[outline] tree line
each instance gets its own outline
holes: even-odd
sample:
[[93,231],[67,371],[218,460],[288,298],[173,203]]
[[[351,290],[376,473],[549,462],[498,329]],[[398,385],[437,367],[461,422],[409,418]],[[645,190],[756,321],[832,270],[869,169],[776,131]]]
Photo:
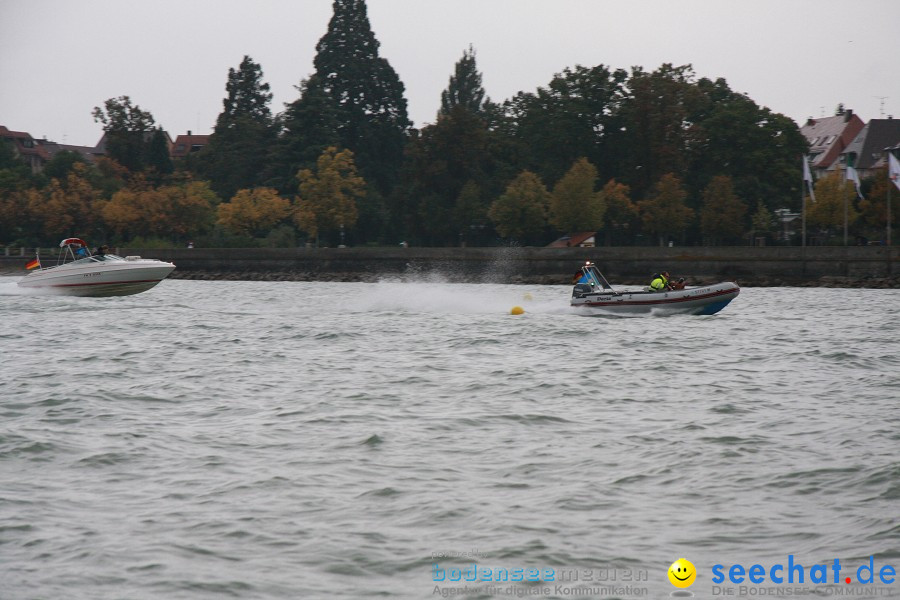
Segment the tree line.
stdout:
[[[207,246],[375,245],[406,243],[428,246],[514,244],[543,245],[568,232],[597,231],[605,244],[736,244],[755,236],[777,235],[776,208],[800,209],[802,156],[809,149],[795,122],[730,89],[725,79],[697,78],[690,65],[663,65],[653,71],[602,66],[565,68],[545,86],[498,103],[486,98],[473,47],[463,51],[442,94],[434,123],[415,130],[409,120],[403,82],[379,52],[363,0],[336,0],[327,31],[317,44],[313,73],[297,86],[299,97],[274,114],[262,67],[247,55],[227,76],[224,103],[207,146],[172,164],[162,127],[127,96],[108,99],[92,113],[105,131],[106,155],[91,165],[72,153],[58,153],[39,175],[31,175],[8,148],[0,148],[0,242],[38,246],[72,234],[133,245],[194,243]],[[808,222],[836,228],[829,199],[849,192],[840,180],[835,193],[820,191]],[[884,226],[884,216],[854,199],[852,212],[858,228]]]

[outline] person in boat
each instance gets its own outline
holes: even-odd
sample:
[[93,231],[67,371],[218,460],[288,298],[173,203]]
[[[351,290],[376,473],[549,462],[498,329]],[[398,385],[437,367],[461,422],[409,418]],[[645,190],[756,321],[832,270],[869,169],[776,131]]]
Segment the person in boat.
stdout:
[[674,290],[683,290],[685,287],[685,282],[684,277],[680,278],[675,282],[671,284],[671,289]]
[[94,253],[94,256],[100,260],[104,260],[107,252],[108,254],[109,248],[106,244],[98,247]]
[[655,275],[650,284],[650,291],[655,292],[671,291],[672,288],[669,282],[669,273],[666,271]]
[[88,251],[86,247],[82,245],[76,247],[74,253],[76,258],[80,259],[89,256]]

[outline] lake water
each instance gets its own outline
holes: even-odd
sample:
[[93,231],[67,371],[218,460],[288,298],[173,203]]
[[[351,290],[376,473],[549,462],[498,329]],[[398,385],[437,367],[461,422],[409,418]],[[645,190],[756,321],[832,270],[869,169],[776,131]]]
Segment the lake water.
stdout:
[[[815,565],[828,565],[828,585],[812,585],[812,593],[899,596],[900,583],[859,585],[857,571],[873,556],[875,572],[887,564],[900,571],[900,290],[749,288],[717,316],[700,317],[587,318],[568,309],[569,286],[464,285],[440,282],[323,283],[166,281],[142,295],[101,300],[19,295],[13,277],[0,280],[0,342],[3,355],[0,414],[0,599],[410,598],[465,597],[709,598],[787,594],[788,584],[714,584],[714,565],[769,568],[791,560],[806,567],[807,588]],[[682,590],[669,583],[666,570],[683,556],[699,571],[693,586]],[[537,569],[554,582],[523,584],[492,581],[517,570]],[[838,585],[831,581],[834,559],[843,566]]]

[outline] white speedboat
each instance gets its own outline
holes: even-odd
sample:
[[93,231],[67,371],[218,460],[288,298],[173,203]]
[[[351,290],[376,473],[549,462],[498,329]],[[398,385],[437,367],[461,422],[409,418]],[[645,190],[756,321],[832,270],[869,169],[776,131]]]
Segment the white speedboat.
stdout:
[[585,315],[648,314],[677,314],[710,315],[717,313],[739,295],[740,289],[736,283],[726,282],[678,290],[648,291],[615,291],[594,263],[588,262],[581,269],[582,275],[579,282],[575,284],[570,305]]
[[83,240],[76,238],[66,238],[60,244],[61,251],[55,266],[44,268],[39,265],[37,269],[24,277],[17,283],[20,287],[40,293],[60,295],[97,297],[130,295],[145,291],[155,286],[175,269],[174,264],[154,259],[144,259],[138,256],[123,257],[107,253],[92,254]]

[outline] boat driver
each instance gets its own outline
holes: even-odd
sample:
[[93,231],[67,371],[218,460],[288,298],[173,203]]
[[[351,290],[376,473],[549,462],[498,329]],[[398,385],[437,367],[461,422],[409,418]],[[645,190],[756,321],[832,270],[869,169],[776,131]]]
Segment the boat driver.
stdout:
[[650,284],[650,289],[654,292],[658,292],[667,291],[672,289],[669,283],[669,274],[667,271],[663,271],[661,274],[657,274],[653,279]]

